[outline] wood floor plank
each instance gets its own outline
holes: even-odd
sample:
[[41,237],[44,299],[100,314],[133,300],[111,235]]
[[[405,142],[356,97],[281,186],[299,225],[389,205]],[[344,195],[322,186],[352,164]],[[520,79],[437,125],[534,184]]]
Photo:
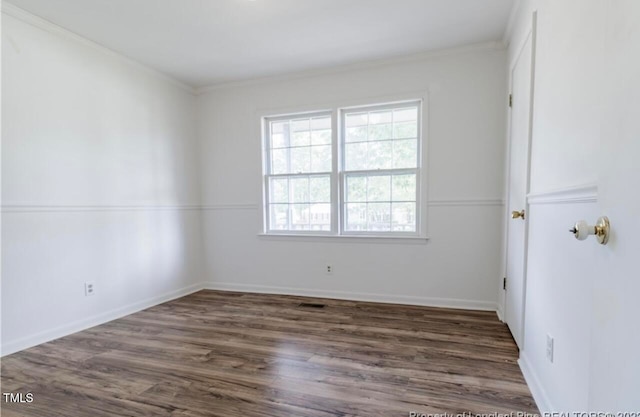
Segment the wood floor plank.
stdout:
[[[30,417],[50,416],[285,417],[376,417],[407,416],[411,410],[422,413],[479,413],[538,412],[517,364],[518,351],[505,325],[491,312],[422,307],[288,296],[210,291],[201,291],[190,295],[90,329],[3,358],[1,364],[3,392],[33,392],[33,403],[2,403],[2,415]],[[325,308],[302,308],[299,303],[325,303]]]

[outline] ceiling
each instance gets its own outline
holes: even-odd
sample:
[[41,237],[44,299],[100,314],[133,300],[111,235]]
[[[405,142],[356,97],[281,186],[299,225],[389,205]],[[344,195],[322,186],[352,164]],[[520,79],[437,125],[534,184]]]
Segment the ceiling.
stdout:
[[195,87],[374,60],[451,47],[500,40],[505,30],[511,10],[517,0],[9,0],[16,6]]

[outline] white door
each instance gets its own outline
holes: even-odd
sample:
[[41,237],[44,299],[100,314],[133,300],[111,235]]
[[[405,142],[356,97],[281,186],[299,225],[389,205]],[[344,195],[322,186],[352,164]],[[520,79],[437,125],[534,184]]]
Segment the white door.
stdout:
[[508,196],[508,211],[506,273],[505,320],[518,346],[522,348],[524,313],[525,273],[526,269],[527,213],[526,199],[529,188],[529,162],[531,113],[532,59],[532,40],[530,34],[521,49],[511,70],[511,95],[509,165]]
[[[591,329],[590,368],[590,384],[589,407],[594,410],[640,410],[640,180],[640,3],[636,0],[620,0],[608,4],[606,19],[606,36],[603,78],[598,84],[604,92],[597,96],[602,108],[600,151],[592,167],[599,177],[598,190],[599,215],[606,215],[611,221],[611,235],[607,246],[598,247],[599,265],[594,265],[594,276],[588,283],[593,286],[593,313]],[[598,245],[592,237],[590,242],[575,242]],[[585,219],[592,224],[597,219]]]

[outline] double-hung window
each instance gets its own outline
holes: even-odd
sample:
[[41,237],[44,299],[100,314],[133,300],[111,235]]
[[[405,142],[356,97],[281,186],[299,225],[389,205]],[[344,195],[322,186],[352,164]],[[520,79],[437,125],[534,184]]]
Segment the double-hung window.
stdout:
[[334,109],[326,111],[264,118],[264,232],[268,234],[294,234],[392,236],[421,236],[421,218],[424,209],[421,205],[421,126],[422,104],[420,100],[397,103]]
[[268,232],[332,232],[332,208],[331,187],[333,146],[332,119],[330,112],[272,118],[267,119],[265,128],[267,133],[267,155],[265,159],[266,223]]

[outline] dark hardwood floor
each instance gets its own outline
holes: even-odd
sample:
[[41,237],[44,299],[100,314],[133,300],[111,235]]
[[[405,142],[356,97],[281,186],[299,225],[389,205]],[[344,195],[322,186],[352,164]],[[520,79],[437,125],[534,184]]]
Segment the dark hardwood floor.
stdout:
[[[3,358],[1,364],[2,392],[33,393],[34,402],[30,403],[2,403],[2,416],[81,417],[87,416],[264,417],[409,416],[411,411],[419,414],[452,413],[538,412],[517,364],[517,349],[507,329],[492,312],[485,312],[306,298],[301,297],[202,291]],[[299,307],[301,302],[326,304],[325,308]]]

